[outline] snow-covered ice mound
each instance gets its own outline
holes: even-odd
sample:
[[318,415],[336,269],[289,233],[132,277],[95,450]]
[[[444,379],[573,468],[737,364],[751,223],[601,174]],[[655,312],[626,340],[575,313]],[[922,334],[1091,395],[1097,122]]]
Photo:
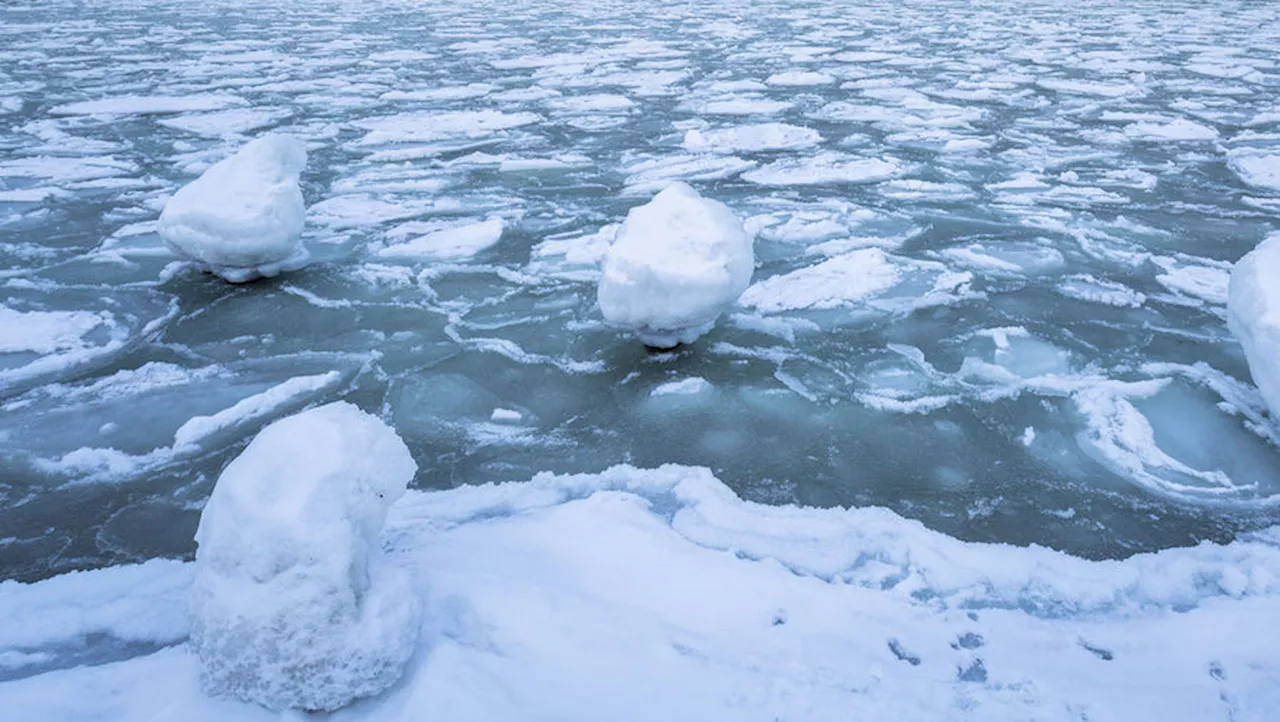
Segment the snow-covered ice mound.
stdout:
[[1234,267],[1230,276],[1228,300],[1228,326],[1243,346],[1252,376],[1267,404],[1273,418],[1280,417],[1280,283],[1280,233],[1272,233],[1254,250],[1244,256]]
[[307,253],[300,240],[304,224],[305,207],[298,179],[308,160],[304,143],[294,137],[273,134],[251,141],[232,156],[213,165],[198,178],[179,190],[165,205],[156,230],[175,253],[232,282],[244,282],[298,268],[307,261]]
[[651,347],[666,348],[693,341],[711,329],[720,313],[734,303],[748,286],[754,267],[753,239],[737,216],[723,203],[702,197],[686,183],[672,183],[649,203],[631,210],[606,254],[598,294],[600,307],[607,323],[633,329],[642,342]]
[[270,424],[223,472],[201,517],[191,607],[191,646],[201,662],[201,683],[208,693],[261,704],[272,709],[332,710],[389,688],[400,676],[418,641],[419,603],[406,572],[385,559],[378,542],[390,506],[403,495],[417,468],[402,440],[387,425],[350,404],[338,401]]

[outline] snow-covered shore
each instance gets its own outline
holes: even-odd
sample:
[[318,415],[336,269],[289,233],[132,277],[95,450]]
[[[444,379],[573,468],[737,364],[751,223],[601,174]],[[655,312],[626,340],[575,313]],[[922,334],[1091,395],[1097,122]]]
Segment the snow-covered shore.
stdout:
[[[1280,659],[1269,633],[1280,611],[1280,528],[1221,546],[1205,544],[1113,561],[1088,561],[1045,549],[960,542],[882,509],[818,509],[764,506],[741,501],[706,469],[672,466],[646,471],[620,465],[595,475],[539,476],[528,482],[462,487],[448,492],[410,492],[392,508],[383,542],[392,560],[413,570],[427,619],[407,673],[391,691],[331,715],[334,720],[818,720],[898,718],[908,720],[1266,720],[1280,702]],[[279,716],[259,707],[208,698],[199,690],[197,661],[184,642],[191,564],[158,561],[71,574],[29,585],[0,583],[0,617],[25,621],[0,630],[0,706],[12,720],[270,720]],[[86,643],[119,650],[117,661],[71,668]]]

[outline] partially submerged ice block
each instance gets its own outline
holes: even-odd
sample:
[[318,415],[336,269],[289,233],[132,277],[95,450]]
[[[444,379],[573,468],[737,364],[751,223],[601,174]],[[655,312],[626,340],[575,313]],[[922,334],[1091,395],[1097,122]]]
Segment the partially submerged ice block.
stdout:
[[303,142],[285,135],[268,135],[249,142],[234,155],[215,164],[195,180],[183,187],[167,203],[159,219],[158,232],[174,252],[205,270],[237,283],[271,276],[303,266],[308,255],[300,240],[306,211],[298,180],[308,158]]
[[597,297],[604,317],[609,324],[632,329],[644,344],[662,349],[693,341],[713,327],[718,316],[736,301],[749,284],[754,266],[753,238],[736,215],[723,203],[702,197],[686,183],[672,183],[647,204],[631,209],[605,256]]
[[1280,419],[1280,231],[1271,234],[1252,251],[1244,256],[1231,271],[1228,298],[1228,324],[1231,331],[1243,346],[1252,377],[1267,404],[1273,419]]
[[390,505],[402,496],[417,467],[403,442],[388,425],[348,403],[337,402],[294,415],[267,426],[222,474],[201,517],[192,597],[190,645],[200,659],[202,685],[208,694],[258,703],[270,709],[335,710],[357,699],[381,693],[398,680],[419,638],[420,605],[407,572],[387,561],[378,540]]

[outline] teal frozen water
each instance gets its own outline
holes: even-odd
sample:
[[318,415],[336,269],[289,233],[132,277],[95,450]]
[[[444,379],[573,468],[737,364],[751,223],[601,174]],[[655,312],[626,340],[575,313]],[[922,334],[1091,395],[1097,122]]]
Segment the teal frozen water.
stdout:
[[[419,461],[421,489],[527,478],[541,471],[596,471],[616,463],[706,465],[745,498],[779,504],[885,506],[958,538],[1041,545],[1099,558],[1219,539],[1279,522],[1280,462],[1274,429],[1223,318],[1228,267],[1278,224],[1280,187],[1237,159],[1280,155],[1280,8],[1265,2],[957,2],[348,3],[130,2],[5,4],[0,18],[0,285],[0,570],[0,578],[33,579],[76,568],[190,553],[197,515],[219,471],[264,423],[312,404],[346,398],[392,422]],[[710,335],[673,353],[653,354],[602,321],[593,296],[599,256],[625,211],[676,179],[730,205],[757,235],[755,284]],[[235,287],[180,265],[153,232],[163,200],[209,165],[269,129],[307,139],[312,159],[303,179],[313,265],[275,280]],[[499,217],[505,229],[494,244],[423,254],[414,239]]]

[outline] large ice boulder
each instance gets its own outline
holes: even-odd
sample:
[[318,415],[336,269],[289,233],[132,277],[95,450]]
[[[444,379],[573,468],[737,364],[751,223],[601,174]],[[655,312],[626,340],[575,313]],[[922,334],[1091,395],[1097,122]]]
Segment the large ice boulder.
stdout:
[[271,134],[249,142],[234,155],[213,165],[195,180],[180,189],[166,204],[159,219],[158,232],[176,254],[232,282],[244,282],[302,267],[308,258],[300,239],[304,224],[305,208],[298,179],[308,160],[304,143],[290,136]]
[[378,542],[388,509],[404,492],[417,469],[405,445],[391,428],[350,404],[339,401],[271,423],[223,472],[200,519],[191,611],[190,645],[200,659],[202,687],[211,695],[256,702],[270,709],[334,710],[358,698],[379,694],[398,680],[418,640],[420,607],[407,572],[387,560]]
[[1237,263],[1231,271],[1228,300],[1228,326],[1243,346],[1251,374],[1269,408],[1273,418],[1280,419],[1280,232],[1272,234]]
[[666,348],[693,341],[713,327],[719,314],[734,303],[748,286],[754,267],[753,238],[736,215],[723,203],[703,197],[685,183],[673,183],[646,204],[631,210],[606,254],[598,290],[599,305],[606,321],[612,325],[633,329],[642,342],[651,347]]

